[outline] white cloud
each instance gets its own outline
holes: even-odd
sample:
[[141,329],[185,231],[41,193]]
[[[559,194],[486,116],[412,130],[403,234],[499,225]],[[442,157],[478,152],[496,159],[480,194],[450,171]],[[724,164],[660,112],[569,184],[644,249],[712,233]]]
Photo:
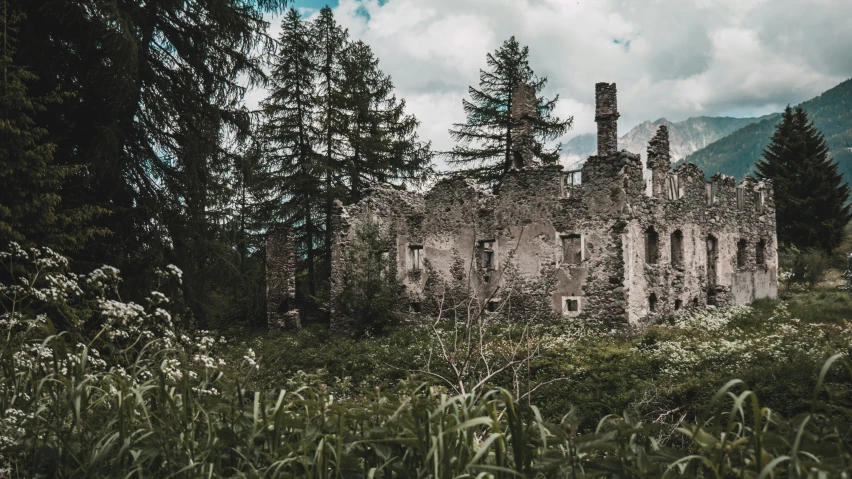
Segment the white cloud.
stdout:
[[698,115],[760,115],[811,97],[852,76],[852,56],[846,51],[852,42],[852,2],[841,0],[394,0],[341,0],[334,14],[351,36],[368,42],[380,60],[380,67],[393,78],[399,96],[407,99],[408,109],[422,121],[420,132],[438,150],[450,149],[453,143],[446,130],[464,119],[461,103],[469,85],[477,85],[479,68],[485,68],[485,56],[512,35],[530,48],[531,65],[538,74],[549,78],[546,95],[560,94],[561,101],[556,110],[560,116],[574,116],[576,126],[566,138],[593,131],[594,82],[618,82],[621,133],[642,121],[665,117],[675,121]]

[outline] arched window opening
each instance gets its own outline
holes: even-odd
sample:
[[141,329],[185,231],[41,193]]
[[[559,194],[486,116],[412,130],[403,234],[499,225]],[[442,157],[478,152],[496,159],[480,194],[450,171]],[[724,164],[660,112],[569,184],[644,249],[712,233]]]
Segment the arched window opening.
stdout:
[[659,236],[652,225],[646,230],[645,237],[645,260],[647,264],[656,264],[659,256]]

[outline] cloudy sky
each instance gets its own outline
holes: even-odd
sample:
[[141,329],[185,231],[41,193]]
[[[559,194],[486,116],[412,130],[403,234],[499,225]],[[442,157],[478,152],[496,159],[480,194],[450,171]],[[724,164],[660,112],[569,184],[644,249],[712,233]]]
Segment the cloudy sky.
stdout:
[[[621,135],[642,121],[662,118],[677,121],[693,116],[760,116],[812,97],[852,76],[852,0],[338,0],[296,0],[295,5],[308,19],[328,2],[340,24],[349,29],[350,36],[368,42],[380,60],[380,67],[393,78],[399,96],[406,99],[409,109],[422,123],[419,134],[440,151],[453,147],[446,129],[464,119],[461,103],[469,85],[477,85],[479,68],[485,68],[485,56],[512,35],[530,48],[530,64],[537,75],[549,77],[545,95],[560,94],[557,115],[574,117],[575,127],[564,139],[593,131],[594,84],[600,81],[617,82]],[[279,19],[273,18],[273,34],[277,35]],[[262,92],[252,92],[249,103],[262,96]]]

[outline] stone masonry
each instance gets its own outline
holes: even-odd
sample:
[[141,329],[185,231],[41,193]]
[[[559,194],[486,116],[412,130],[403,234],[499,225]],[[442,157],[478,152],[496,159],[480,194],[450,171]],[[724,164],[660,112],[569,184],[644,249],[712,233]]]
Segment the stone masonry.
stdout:
[[266,242],[267,314],[268,327],[272,330],[288,328],[301,328],[299,311],[295,304],[295,279],[296,267],[293,231],[285,225],[279,225],[267,232]]
[[[706,182],[704,173],[692,163],[671,168],[667,128],[662,125],[648,147],[647,172],[637,154],[617,149],[617,113],[615,84],[597,83],[596,90],[599,153],[588,158],[581,170],[582,182],[567,181],[569,173],[558,165],[534,165],[526,141],[515,141],[515,157],[522,160],[505,176],[498,195],[479,187],[470,179],[458,176],[443,179],[424,194],[385,187],[374,187],[365,199],[353,205],[338,204],[332,253],[332,293],[343,285],[341,250],[365,218],[378,219],[389,233],[388,254],[396,260],[398,273],[414,311],[436,313],[443,286],[461,271],[468,276],[473,293],[482,305],[495,299],[515,281],[544,285],[525,293],[549,304],[553,313],[613,324],[635,324],[684,309],[745,303],[777,295],[777,265],[775,207],[771,183],[746,179],[739,182],[719,173]],[[518,91],[513,115],[525,115],[523,105],[534,105],[534,92]],[[270,248],[270,261],[275,261],[274,249]],[[515,133],[516,140],[527,133]]]
[[536,100],[534,88],[530,85],[525,83],[520,85],[513,96],[511,111],[512,123],[511,135],[513,148],[513,168],[519,168],[533,166],[534,130],[534,121],[536,113]]

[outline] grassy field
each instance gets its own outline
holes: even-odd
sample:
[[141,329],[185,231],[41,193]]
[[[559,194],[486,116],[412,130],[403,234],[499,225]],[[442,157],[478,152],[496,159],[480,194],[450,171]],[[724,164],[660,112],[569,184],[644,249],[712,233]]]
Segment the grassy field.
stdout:
[[[748,307],[704,311],[669,319],[667,324],[651,326],[639,331],[601,330],[569,322],[532,325],[529,331],[532,355],[519,373],[496,374],[487,385],[507,388],[520,397],[528,394],[548,419],[558,420],[576,405],[587,420],[631,409],[648,419],[670,423],[699,414],[717,388],[734,378],[743,379],[768,407],[788,417],[806,410],[821,364],[834,353],[849,351],[852,339],[852,298],[845,292],[837,290],[841,273],[834,271],[812,290],[784,287],[777,300],[761,300]],[[259,390],[283,388],[308,380],[324,385],[343,395],[357,395],[367,390],[392,388],[397,382],[413,374],[444,386],[438,375],[452,374],[440,362],[440,345],[435,334],[452,335],[455,331],[446,325],[434,331],[425,326],[408,325],[393,330],[383,337],[356,340],[329,336],[324,328],[313,326],[296,333],[270,333],[264,330],[233,330],[224,334],[232,339],[220,354],[237,358],[250,346],[257,354],[259,367],[249,379],[250,386]],[[497,349],[522,333],[520,324],[492,324],[483,341],[490,349]],[[837,394],[848,399],[851,392],[838,385]]]

